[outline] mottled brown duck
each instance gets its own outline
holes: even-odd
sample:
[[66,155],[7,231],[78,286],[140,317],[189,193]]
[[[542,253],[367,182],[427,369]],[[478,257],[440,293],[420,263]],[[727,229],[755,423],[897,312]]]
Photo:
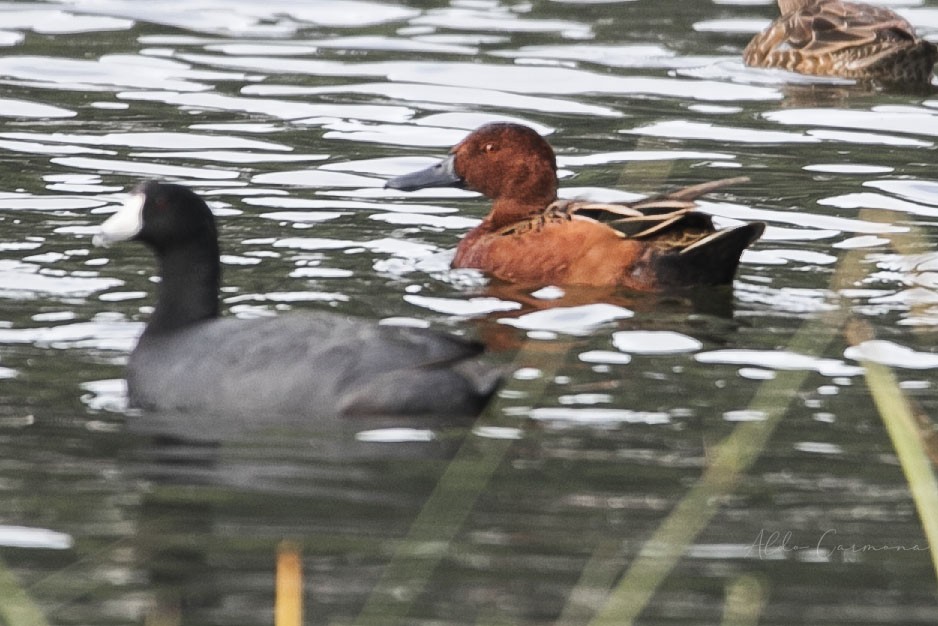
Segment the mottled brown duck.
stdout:
[[886,8],[838,0],[778,0],[781,15],[765,30],[754,37],[743,52],[744,63],[752,67],[777,68],[807,74],[842,77],[891,84],[924,86],[929,83],[938,52],[936,45],[918,36],[908,21]]

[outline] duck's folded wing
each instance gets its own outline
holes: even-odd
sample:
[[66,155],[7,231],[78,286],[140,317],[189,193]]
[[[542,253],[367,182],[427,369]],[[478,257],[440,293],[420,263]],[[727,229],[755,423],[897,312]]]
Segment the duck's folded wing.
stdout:
[[684,187],[629,203],[597,203],[577,201],[568,202],[562,207],[566,213],[588,218],[610,225],[626,237],[635,238],[646,238],[660,235],[670,230],[682,230],[713,231],[713,225],[709,215],[695,212],[697,198],[724,187],[749,181],[749,177],[733,177]]
[[916,38],[913,28],[907,21],[888,9],[866,5],[836,2],[814,4],[792,14],[786,21],[787,45],[811,54],[832,54],[856,47],[889,42],[895,43],[914,42]]

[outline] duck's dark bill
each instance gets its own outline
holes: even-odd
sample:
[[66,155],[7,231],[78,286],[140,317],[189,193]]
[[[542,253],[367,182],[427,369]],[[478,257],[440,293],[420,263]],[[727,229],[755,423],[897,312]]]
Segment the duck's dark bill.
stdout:
[[451,155],[433,166],[418,171],[393,178],[386,182],[386,188],[408,191],[431,187],[445,187],[452,186],[459,187],[463,186],[463,180],[455,171],[454,156]]

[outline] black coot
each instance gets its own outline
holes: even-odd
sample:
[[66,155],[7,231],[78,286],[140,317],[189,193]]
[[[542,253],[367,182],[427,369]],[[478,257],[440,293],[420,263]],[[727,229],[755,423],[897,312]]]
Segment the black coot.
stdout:
[[424,329],[379,325],[366,321],[328,313],[298,314],[248,320],[219,317],[220,262],[216,226],[211,211],[200,197],[185,186],[148,182],[138,186],[124,206],[103,224],[93,243],[103,245],[125,240],[140,240],[155,252],[161,278],[154,312],[130,358],[126,373],[131,406],[158,411],[236,413],[261,420],[278,415],[321,417],[349,415],[470,415],[478,413],[496,388],[498,375],[475,358],[483,351],[478,343]]

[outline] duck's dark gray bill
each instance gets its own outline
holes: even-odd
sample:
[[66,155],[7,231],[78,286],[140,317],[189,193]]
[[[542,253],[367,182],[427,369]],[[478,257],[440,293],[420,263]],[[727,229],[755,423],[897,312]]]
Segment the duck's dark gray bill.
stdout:
[[419,189],[431,187],[443,187],[452,186],[461,187],[463,183],[461,177],[456,174],[454,167],[454,156],[451,155],[433,166],[418,171],[393,178],[387,181],[385,187],[405,191],[413,191]]

